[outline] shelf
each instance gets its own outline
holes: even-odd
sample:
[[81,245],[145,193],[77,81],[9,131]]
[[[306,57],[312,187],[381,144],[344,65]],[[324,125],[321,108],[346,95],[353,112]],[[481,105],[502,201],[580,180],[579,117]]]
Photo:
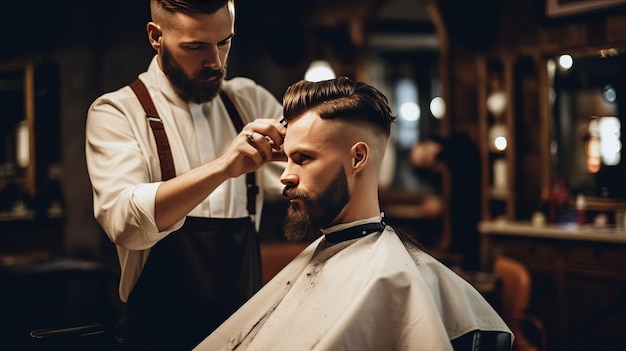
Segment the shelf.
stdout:
[[497,218],[515,219],[515,145],[514,86],[514,66],[515,60],[513,56],[490,56],[486,55],[478,58],[477,63],[478,78],[479,133],[482,174],[482,218],[486,220]]

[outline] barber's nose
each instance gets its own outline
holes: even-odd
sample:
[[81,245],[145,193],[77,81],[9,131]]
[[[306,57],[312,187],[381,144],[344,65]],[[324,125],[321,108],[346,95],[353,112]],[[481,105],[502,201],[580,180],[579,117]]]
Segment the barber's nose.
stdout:
[[219,50],[216,48],[210,48],[207,53],[203,61],[203,67],[208,68],[210,68],[214,70],[217,70],[221,68],[221,63],[219,55]]

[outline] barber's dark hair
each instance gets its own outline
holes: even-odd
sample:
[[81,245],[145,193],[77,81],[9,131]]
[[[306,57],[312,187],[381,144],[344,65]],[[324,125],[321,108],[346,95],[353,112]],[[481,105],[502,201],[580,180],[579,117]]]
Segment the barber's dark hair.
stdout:
[[172,13],[179,12],[191,14],[195,13],[212,14],[222,8],[230,2],[234,2],[234,0],[155,0],[159,6],[160,6],[168,12]]
[[312,110],[319,114],[322,119],[329,120],[344,120],[369,123],[389,135],[391,124],[395,119],[388,104],[388,100],[379,90],[363,82],[355,82],[346,77],[339,78],[318,82],[300,81],[287,88],[283,100],[283,117],[288,122],[308,111]]

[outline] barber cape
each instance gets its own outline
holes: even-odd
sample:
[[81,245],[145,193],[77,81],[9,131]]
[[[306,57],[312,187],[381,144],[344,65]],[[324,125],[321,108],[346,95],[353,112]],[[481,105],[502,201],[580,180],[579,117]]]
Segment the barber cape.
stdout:
[[269,350],[273,351],[294,350],[452,350],[451,340],[474,330],[511,332],[501,318],[490,305],[472,286],[451,270],[428,254],[410,244],[404,244],[391,227],[386,226],[384,231],[331,245],[322,236],[310,245],[227,320],[194,349],[200,351],[233,350]]

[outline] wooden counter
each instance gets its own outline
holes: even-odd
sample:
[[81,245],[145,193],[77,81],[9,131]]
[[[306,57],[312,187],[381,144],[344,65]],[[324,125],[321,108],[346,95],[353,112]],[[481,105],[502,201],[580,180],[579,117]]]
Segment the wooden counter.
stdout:
[[527,221],[487,221],[479,223],[479,230],[482,234],[487,235],[493,234],[500,235],[507,235],[522,236],[532,238],[546,238],[570,240],[580,241],[603,242],[621,244],[626,244],[626,229],[620,229],[612,227],[602,228],[595,227],[591,225],[579,226],[575,224],[569,225],[546,224],[539,226],[535,226]]
[[626,298],[626,230],[613,228],[595,228],[591,226],[563,226],[552,224],[534,226],[527,222],[494,221],[480,223],[482,258],[483,269],[489,271],[494,257],[501,255],[512,257],[524,263],[531,273],[532,287],[530,312],[538,317],[544,322],[548,336],[548,350],[597,350],[614,349],[626,350]]

